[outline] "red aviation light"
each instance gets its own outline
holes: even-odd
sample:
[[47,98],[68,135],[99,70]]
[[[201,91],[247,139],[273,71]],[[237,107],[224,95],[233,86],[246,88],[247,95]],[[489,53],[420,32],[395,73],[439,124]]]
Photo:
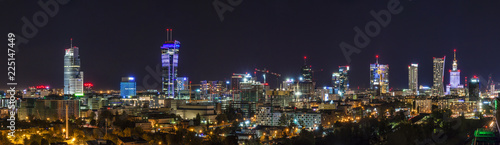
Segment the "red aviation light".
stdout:
[[84,83],[84,86],[87,87],[92,87],[95,86],[91,83]]

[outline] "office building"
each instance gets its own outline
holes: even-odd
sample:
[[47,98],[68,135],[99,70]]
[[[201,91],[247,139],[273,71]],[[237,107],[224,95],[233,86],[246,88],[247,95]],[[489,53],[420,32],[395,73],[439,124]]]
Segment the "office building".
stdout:
[[298,79],[301,81],[306,82],[311,82],[313,81],[312,70],[310,65],[307,65],[306,60],[306,58],[308,57],[304,56],[304,65],[301,70],[301,72],[302,76]]
[[175,98],[175,93],[176,82],[178,70],[178,56],[180,44],[180,42],[172,39],[172,29],[167,29],[167,39],[161,48],[161,53],[162,75],[162,92],[169,98]]
[[443,83],[444,79],[445,56],[442,58],[433,58],[433,78],[432,95],[435,96],[443,96],[444,94],[444,87]]
[[385,64],[379,64],[378,59],[378,55],[376,55],[376,63],[374,64],[370,64],[370,89],[375,90],[376,92],[376,94],[382,94],[389,93],[389,65]]
[[418,95],[418,64],[412,64],[408,66],[409,72],[409,84],[410,94],[417,95]]
[[471,78],[468,86],[469,90],[469,100],[478,100],[480,96],[480,81],[478,77],[477,76],[473,76],[473,78]]
[[65,49],[64,62],[64,94],[67,95],[83,96],[84,92],[83,79],[83,71],[80,71],[80,65],[79,48],[71,45],[71,47],[67,49]]
[[131,98],[132,96],[136,96],[136,85],[135,78],[133,77],[122,77],[122,80],[120,84],[120,96],[123,98]]
[[340,96],[342,96],[348,91],[349,87],[349,80],[348,78],[349,66],[339,66],[339,72],[333,73],[332,78],[334,89],[335,94],[337,94]]

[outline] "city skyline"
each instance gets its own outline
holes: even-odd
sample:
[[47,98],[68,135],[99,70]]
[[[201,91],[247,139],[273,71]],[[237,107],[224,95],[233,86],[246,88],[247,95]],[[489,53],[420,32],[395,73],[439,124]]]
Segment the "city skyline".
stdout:
[[[104,27],[114,25],[105,35],[107,39],[93,39],[101,37],[102,28],[92,25],[83,25],[57,19],[70,19],[75,12],[62,12],[52,19],[46,27],[42,28],[37,36],[29,39],[28,43],[20,45],[19,70],[36,69],[38,73],[31,75],[26,71],[19,71],[19,85],[23,87],[38,85],[49,85],[59,89],[63,87],[61,76],[61,50],[70,46],[68,38],[75,38],[75,42],[81,47],[82,67],[85,72],[85,82],[93,82],[96,88],[119,90],[119,76],[133,76],[137,78],[138,86],[142,86],[143,78],[151,73],[146,70],[147,66],[154,70],[159,61],[157,48],[165,39],[165,28],[176,29],[175,39],[185,43],[179,56],[180,60],[179,76],[188,77],[194,82],[205,80],[229,80],[232,73],[252,73],[254,68],[267,68],[282,74],[282,78],[299,78],[303,55],[308,57],[308,63],[315,69],[325,70],[314,74],[319,86],[331,86],[331,73],[337,70],[339,65],[347,65],[351,67],[349,78],[351,88],[369,88],[366,65],[373,61],[369,59],[378,54],[384,57],[384,61],[391,66],[391,88],[407,88],[408,82],[403,80],[407,75],[406,65],[412,63],[419,63],[419,84],[432,87],[432,56],[452,55],[451,50],[456,49],[460,51],[458,55],[462,83],[464,77],[481,76],[485,79],[491,72],[496,83],[499,70],[484,63],[495,61],[494,56],[496,42],[485,37],[484,39],[472,38],[476,33],[467,30],[487,31],[490,36],[500,31],[494,26],[487,30],[482,27],[472,27],[471,24],[495,25],[500,22],[476,20],[467,13],[461,20],[450,12],[431,16],[426,12],[407,6],[404,12],[394,17],[390,25],[359,54],[353,56],[353,61],[348,64],[337,45],[339,41],[349,41],[353,32],[352,28],[372,19],[368,11],[383,8],[381,4],[375,4],[369,7],[360,7],[355,10],[340,9],[345,14],[362,16],[362,20],[354,21],[333,15],[328,17],[349,23],[316,28],[310,27],[296,27],[308,23],[288,24],[276,30],[270,30],[271,25],[257,25],[252,29],[239,29],[237,21],[256,19],[238,16],[239,14],[252,15],[250,11],[244,7],[238,8],[238,12],[226,13],[226,19],[221,23],[209,2],[206,6],[198,4],[207,14],[190,13],[207,25],[180,25],[194,20],[184,20],[177,22],[158,19],[147,20],[145,25],[141,23],[142,29],[123,29],[137,23],[131,22],[121,26],[116,23],[102,24]],[[91,15],[78,13],[80,19],[89,20],[84,24],[99,24],[95,22],[124,22],[127,17],[91,17]],[[438,23],[427,31],[411,23],[421,18],[420,14],[427,16],[431,23]],[[293,40],[302,39],[319,43],[313,44],[306,50],[302,44],[285,43],[287,38]],[[448,9],[455,9],[470,2],[457,2],[446,8],[431,7],[431,11],[444,11]],[[136,8],[124,5],[120,5],[116,7],[134,9],[124,15],[138,16],[143,8]],[[106,68],[93,65],[99,63],[110,65],[117,59],[119,63],[114,70],[101,71]],[[280,24],[292,18],[281,17],[280,13],[273,13],[263,19],[270,20],[277,17],[283,19],[275,23]],[[13,29],[8,31],[19,32],[16,26],[23,26],[23,21],[15,21],[4,25]],[[92,3],[72,2],[59,10],[66,11],[71,8]],[[301,2],[288,4],[291,9],[283,9],[283,15],[287,17]],[[28,63],[25,58],[33,58],[45,63],[44,67]],[[244,40],[231,37],[230,32],[237,32],[237,37],[247,33],[250,37]],[[203,58],[205,54],[224,59],[208,59],[208,61],[195,61],[199,58]],[[424,5],[429,2],[404,2],[402,6]],[[285,48],[289,49],[279,61],[273,61],[274,54],[282,54]],[[323,33],[311,34],[326,31],[337,31],[344,36],[334,36]],[[437,18],[447,16],[455,23],[439,24],[447,21]],[[29,16],[29,12],[13,15],[14,19]],[[56,35],[46,32],[61,29],[67,30]],[[425,38],[436,33],[436,29],[446,32],[430,38]],[[37,4],[29,4],[22,7],[40,9]],[[188,10],[193,8],[185,6],[185,2],[174,2]],[[246,2],[242,6],[256,6],[256,2]],[[280,6],[275,4],[264,4],[270,7],[265,11]],[[445,72],[444,83],[449,82],[449,74]],[[157,14],[152,17],[163,17],[166,12]],[[197,69],[206,70],[206,73],[197,74]],[[308,4],[306,9],[313,9],[316,5]],[[108,6],[112,3],[105,2],[98,6]],[[446,63],[445,69],[451,68],[452,64]],[[472,12],[486,15],[482,10]],[[398,37],[397,42],[386,39]],[[287,36],[275,34],[277,32],[284,32]],[[66,25],[72,27],[56,27],[59,25]],[[259,38],[257,34],[263,35],[263,41]],[[260,42],[265,45],[257,45],[253,42]],[[270,81],[270,85],[274,86],[276,82]],[[305,15],[309,12],[302,12],[298,14]],[[401,19],[410,19],[406,23]],[[147,24],[153,24],[149,27],[143,27]],[[297,28],[296,32],[289,28]],[[216,36],[208,38],[208,34]],[[450,58],[445,62],[453,62]],[[324,23],[334,23],[329,20]],[[397,33],[402,30],[407,33]],[[113,79],[110,75],[117,75]],[[7,88],[3,84],[0,88]],[[93,36],[84,36],[89,33]],[[219,42],[214,44],[206,42]],[[224,26],[228,29],[221,30]]]
[[6,34],[7,55],[0,55],[0,59],[7,60],[7,77],[0,78],[4,84],[0,85],[0,144],[46,145],[51,144],[76,145],[84,144],[149,145],[274,145],[384,144],[500,144],[500,68],[498,64],[500,24],[499,13],[500,1],[452,1],[389,0],[383,1],[352,0],[264,1],[230,0],[188,1],[177,0],[157,1],[89,1],[53,0],[26,1],[0,0],[0,10],[5,22],[0,23],[0,33]]

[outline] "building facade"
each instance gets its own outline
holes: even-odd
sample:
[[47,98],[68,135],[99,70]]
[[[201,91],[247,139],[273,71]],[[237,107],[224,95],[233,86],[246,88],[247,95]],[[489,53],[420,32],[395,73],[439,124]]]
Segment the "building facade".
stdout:
[[136,96],[136,85],[135,78],[133,77],[122,77],[122,80],[120,84],[120,96],[123,97],[127,97],[129,98],[133,96]]
[[[176,40],[172,40],[171,35],[172,31],[171,29],[167,29],[167,39],[161,48],[161,53],[162,75],[162,90],[168,98],[175,98],[176,82],[178,70],[178,55],[180,46],[180,42]],[[169,36],[170,33],[170,38]]]
[[433,58],[433,78],[432,95],[435,96],[443,96],[444,94],[444,84],[443,86],[444,78],[445,56],[442,58]]
[[339,66],[339,72],[333,73],[332,78],[334,89],[335,93],[339,95],[340,96],[342,96],[348,91],[349,87],[349,80],[348,78],[349,66]]
[[378,54],[376,57],[376,63],[374,64],[370,64],[370,89],[375,90],[376,90],[377,93],[375,94],[382,94],[389,93],[389,65],[385,64],[379,64],[378,59]]
[[70,48],[66,49],[65,48],[64,63],[64,94],[66,95],[70,95],[83,96],[84,92],[83,79],[83,71],[80,71],[80,65],[79,48],[75,46],[71,46]]
[[409,87],[411,94],[418,95],[418,64],[412,64],[408,66],[409,72]]

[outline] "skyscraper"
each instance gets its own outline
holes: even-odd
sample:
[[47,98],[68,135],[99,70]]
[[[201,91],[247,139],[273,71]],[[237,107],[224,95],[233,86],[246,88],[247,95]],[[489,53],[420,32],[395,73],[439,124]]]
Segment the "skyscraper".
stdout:
[[133,77],[122,77],[122,80],[120,84],[120,96],[123,97],[129,97],[136,96],[136,85],[135,78]]
[[343,96],[349,88],[349,82],[348,78],[349,66],[339,66],[339,72],[337,72],[332,74],[332,79],[334,87],[335,93],[341,95],[339,96]]
[[301,70],[302,74],[302,80],[299,81],[310,82],[312,82],[312,71],[311,66],[308,66],[306,62],[306,58],[308,57],[304,56],[304,65]]
[[379,64],[378,59],[378,55],[376,55],[376,63],[374,64],[370,64],[370,89],[374,90],[378,93],[377,94],[389,93],[389,65],[385,64]]
[[339,77],[340,79],[340,74],[339,72],[335,72],[333,73],[332,74],[332,78],[333,90],[334,94],[339,94],[340,82]]
[[180,44],[180,42],[176,40],[172,40],[172,29],[167,29],[167,39],[161,48],[162,78],[162,92],[164,92],[168,98],[175,98],[175,91],[178,67],[178,56]]
[[433,58],[433,82],[432,91],[432,95],[436,96],[440,96],[444,95],[444,87],[443,83],[444,77],[444,72],[445,56],[442,58]]
[[414,95],[418,95],[418,64],[412,64],[408,66],[409,72],[409,88]]
[[454,59],[452,64],[452,68],[453,69],[449,70],[450,74],[450,83],[446,88],[446,94],[451,95],[455,95],[459,94],[458,91],[459,93],[458,89],[463,89],[463,85],[460,84],[460,70],[458,69],[458,65],[456,57],[456,49],[454,49]]
[[479,79],[480,80],[477,76],[473,76],[470,81],[468,86],[469,88],[469,100],[475,101],[479,99],[480,93],[480,83]]
[[72,42],[70,48],[66,49],[65,48],[64,62],[64,94],[67,95],[83,96],[84,92],[83,79],[83,71],[80,71],[80,65],[79,48],[75,46],[72,46]]

